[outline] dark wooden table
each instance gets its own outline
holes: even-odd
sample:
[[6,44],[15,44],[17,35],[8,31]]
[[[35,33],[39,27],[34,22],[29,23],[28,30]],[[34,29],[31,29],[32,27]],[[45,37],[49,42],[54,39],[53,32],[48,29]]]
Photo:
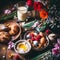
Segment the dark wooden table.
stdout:
[[[13,53],[12,54],[16,54],[16,52],[13,49],[9,50],[7,48],[8,47],[8,44],[2,44],[0,43],[0,60],[14,60],[9,57],[9,54]],[[24,56],[21,55],[19,55],[21,59],[26,59],[26,60],[29,60],[37,56],[37,55],[39,55],[45,52],[45,51],[47,51],[48,49],[51,49],[51,46],[49,46],[48,48],[42,51],[34,51],[34,50],[31,50],[30,53]],[[2,12],[2,9],[5,9],[5,8],[2,8],[3,7],[4,7],[3,4],[9,3],[7,1],[6,3],[3,3],[2,1],[1,5],[2,5],[2,7],[1,7],[2,9],[1,9]],[[15,2],[17,2],[14,0],[12,3],[15,1]],[[19,1],[19,0],[18,0]]]

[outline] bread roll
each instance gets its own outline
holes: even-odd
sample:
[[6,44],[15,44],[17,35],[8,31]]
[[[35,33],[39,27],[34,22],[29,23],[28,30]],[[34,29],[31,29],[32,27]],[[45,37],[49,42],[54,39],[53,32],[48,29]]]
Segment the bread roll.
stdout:
[[19,26],[17,24],[13,23],[14,24],[9,25],[10,30],[9,33],[11,35],[16,35],[19,31]]
[[0,31],[0,42],[8,42],[10,40],[10,36],[9,33],[2,31]]

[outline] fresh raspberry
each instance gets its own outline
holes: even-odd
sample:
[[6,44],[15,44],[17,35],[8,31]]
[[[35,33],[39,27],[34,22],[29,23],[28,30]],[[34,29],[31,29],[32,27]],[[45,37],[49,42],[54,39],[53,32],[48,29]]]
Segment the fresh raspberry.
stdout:
[[32,37],[31,40],[34,41],[35,39],[35,37]]
[[30,36],[33,37],[35,36],[34,33],[31,33]]
[[38,36],[34,39],[36,40],[40,40],[41,38],[41,36],[40,35],[36,35]]
[[49,35],[50,31],[48,28],[45,32],[46,32],[47,35],[48,33]]

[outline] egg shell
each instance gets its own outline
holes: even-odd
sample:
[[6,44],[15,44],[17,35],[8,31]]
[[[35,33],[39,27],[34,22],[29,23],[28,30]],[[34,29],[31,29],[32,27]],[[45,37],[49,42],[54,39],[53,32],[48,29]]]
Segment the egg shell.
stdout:
[[33,43],[36,47],[38,45],[38,41],[33,41]]
[[26,37],[26,38],[30,38],[30,37],[29,33]]
[[56,36],[57,35],[52,33],[48,35],[48,38],[52,41],[54,41],[56,37]]

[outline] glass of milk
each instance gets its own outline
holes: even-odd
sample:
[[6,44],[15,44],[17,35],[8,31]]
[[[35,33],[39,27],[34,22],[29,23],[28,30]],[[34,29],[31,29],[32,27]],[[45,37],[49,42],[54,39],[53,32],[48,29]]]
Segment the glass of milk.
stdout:
[[25,6],[21,6],[17,8],[17,16],[19,21],[25,21],[27,17],[27,7]]

